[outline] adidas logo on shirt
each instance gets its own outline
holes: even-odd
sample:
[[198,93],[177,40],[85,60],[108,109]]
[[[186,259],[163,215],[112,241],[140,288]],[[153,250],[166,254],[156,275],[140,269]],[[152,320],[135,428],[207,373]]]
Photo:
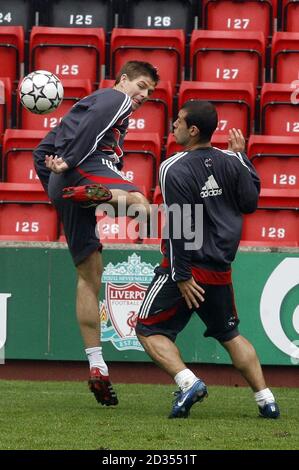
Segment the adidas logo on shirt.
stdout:
[[211,196],[217,196],[222,194],[222,189],[220,188],[219,187],[213,175],[211,175],[205,183],[205,184],[202,188],[201,193],[200,191],[200,196],[203,198]]

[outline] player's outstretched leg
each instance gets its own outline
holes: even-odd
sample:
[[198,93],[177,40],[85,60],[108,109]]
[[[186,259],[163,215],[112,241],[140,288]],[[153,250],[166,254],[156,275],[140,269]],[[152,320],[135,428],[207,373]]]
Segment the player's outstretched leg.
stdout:
[[96,367],[92,367],[90,371],[90,378],[88,382],[89,389],[94,395],[98,403],[107,406],[114,406],[118,404],[118,399],[116,394],[109,379],[109,376],[105,376],[101,374],[100,370]]

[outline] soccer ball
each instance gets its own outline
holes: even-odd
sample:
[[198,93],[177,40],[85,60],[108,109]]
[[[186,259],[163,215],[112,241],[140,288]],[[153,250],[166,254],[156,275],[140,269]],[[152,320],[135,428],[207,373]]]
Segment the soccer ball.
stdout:
[[63,87],[58,77],[49,71],[39,70],[31,73],[24,77],[19,86],[19,94],[22,105],[31,112],[37,114],[46,114],[51,112],[58,108],[62,101],[64,93]]

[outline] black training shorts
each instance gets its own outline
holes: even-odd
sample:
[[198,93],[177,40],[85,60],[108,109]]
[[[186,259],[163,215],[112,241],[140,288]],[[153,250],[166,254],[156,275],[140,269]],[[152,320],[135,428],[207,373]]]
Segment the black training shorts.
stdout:
[[139,188],[128,181],[114,165],[112,157],[100,153],[94,154],[87,159],[78,167],[67,171],[61,174],[56,174],[52,172],[49,179],[48,192],[50,198],[57,209],[64,228],[67,243],[74,261],[75,265],[79,264],[93,252],[101,249],[102,246],[96,232],[96,217],[95,213],[96,207],[84,208],[81,203],[62,198],[62,191],[64,187],[77,186],[99,183],[104,185],[111,189],[121,189],[128,192],[134,191],[140,192]]
[[[174,342],[177,335],[187,324],[194,310],[190,310],[181,294],[176,282],[172,280],[170,274],[156,274],[148,289],[139,312],[136,332],[144,336],[159,334],[169,337]],[[205,300],[195,311],[201,319],[206,324],[206,330],[203,336],[210,336],[222,342],[228,341],[239,335],[237,326],[239,323],[235,306],[233,288],[232,284],[217,285],[199,283],[205,291],[204,296]]]

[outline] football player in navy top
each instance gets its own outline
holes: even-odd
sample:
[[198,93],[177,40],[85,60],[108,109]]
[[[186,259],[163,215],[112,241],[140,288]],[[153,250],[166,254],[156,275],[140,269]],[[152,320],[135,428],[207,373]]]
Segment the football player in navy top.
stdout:
[[174,418],[188,417],[191,405],[207,396],[207,386],[184,363],[175,342],[177,334],[185,327],[194,310],[206,326],[205,336],[215,337],[229,353],[234,366],[239,370],[254,392],[260,415],[266,418],[279,418],[279,410],[272,393],[266,386],[260,363],[254,348],[238,331],[239,321],[235,306],[231,273],[231,264],[234,259],[240,240],[243,214],[254,212],[257,208],[260,186],[259,178],[253,166],[243,151],[245,144],[241,131],[234,129],[230,130],[229,148],[226,152],[211,146],[211,138],[218,122],[217,111],[213,104],[207,101],[187,101],[180,110],[173,126],[175,139],[184,149],[161,163],[159,174],[160,185],[166,210],[167,236],[162,244],[163,259],[147,292],[139,313],[136,331],[139,339],[146,351],[158,365],[174,378],[179,390],[169,417]]
[[76,103],[64,117],[59,125],[48,133],[34,152],[34,160],[37,173],[44,187],[60,215],[69,249],[76,267],[78,276],[76,305],[79,324],[90,366],[90,375],[89,386],[99,403],[106,405],[116,405],[118,400],[110,382],[107,366],[103,358],[100,343],[100,322],[98,302],[102,270],[101,244],[96,233],[96,220],[95,207],[101,202],[109,201],[109,204],[116,205],[120,197],[125,198],[126,205],[137,204],[150,214],[150,206],[147,200],[137,187],[121,173],[123,150],[123,140],[128,127],[129,116],[145,102],[154,90],[159,80],[157,69],[147,62],[129,61],[121,69],[112,88],[98,90]]

